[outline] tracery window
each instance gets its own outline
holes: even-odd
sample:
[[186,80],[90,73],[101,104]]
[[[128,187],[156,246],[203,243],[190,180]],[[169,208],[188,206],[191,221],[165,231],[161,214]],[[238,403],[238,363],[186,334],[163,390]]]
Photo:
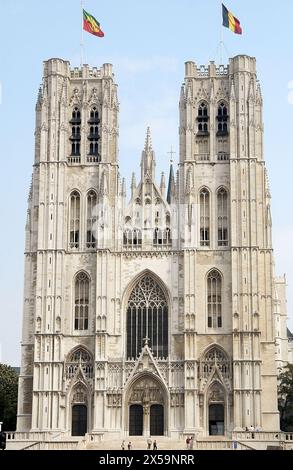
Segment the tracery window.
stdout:
[[97,196],[96,191],[92,190],[88,192],[87,199],[87,225],[86,244],[87,248],[95,248],[96,246],[96,235],[97,229],[96,225],[97,215],[96,210],[97,212]]
[[209,328],[222,328],[222,279],[221,274],[216,270],[212,270],[209,274],[207,278],[207,302],[208,324]]
[[89,155],[92,156],[96,156],[100,161],[99,156],[99,142],[100,138],[99,131],[99,126],[100,122],[99,115],[98,111],[96,107],[92,107],[90,114],[90,118],[88,122],[89,126],[89,137],[88,135],[89,143]]
[[144,338],[148,338],[148,343],[153,352],[154,356],[162,358],[168,356],[168,306],[166,298],[161,288],[151,275],[146,275],[139,281],[133,290],[129,299],[127,309],[127,358],[135,358],[140,354],[144,342]]
[[88,330],[89,305],[89,292],[90,280],[88,275],[84,272],[79,272],[75,279],[75,289],[74,296],[75,294],[74,315],[74,330]]
[[170,246],[172,241],[171,238],[171,231],[169,227],[165,228],[167,229],[163,229],[155,228],[153,236],[153,245],[156,246]]
[[198,108],[198,114],[197,118],[198,126],[198,134],[200,135],[204,135],[208,134],[208,123],[209,119],[208,114],[208,108],[206,103],[205,102],[201,102]]
[[129,228],[124,230],[123,237],[123,243],[124,247],[128,248],[141,247],[142,243],[142,233],[140,229],[135,229]]
[[80,156],[80,149],[81,135],[80,131],[81,125],[81,115],[80,110],[76,107],[75,107],[72,112],[72,119],[70,120],[71,128],[71,138],[70,136],[71,144],[71,155],[74,156]]
[[70,229],[70,243],[69,241],[70,248],[79,248],[80,225],[80,195],[77,191],[73,191],[70,196],[70,215],[69,219]]
[[224,378],[231,378],[231,363],[228,357],[222,350],[217,347],[213,347],[209,349],[200,362],[200,370],[199,377],[209,378],[209,376],[215,366],[219,369],[222,374]]
[[200,195],[200,246],[209,246],[210,244],[210,195],[209,191],[205,188],[201,190]]
[[224,188],[220,188],[217,193],[217,207],[218,229],[218,247],[224,246],[228,246],[228,193]]
[[93,361],[91,356],[88,351],[82,348],[78,348],[71,354],[66,363],[66,378],[70,379],[75,376],[77,371],[80,366],[86,378],[92,378],[93,374]]
[[224,102],[220,102],[218,106],[217,121],[218,121],[217,128],[217,135],[221,136],[229,134],[228,133],[228,112],[226,104]]

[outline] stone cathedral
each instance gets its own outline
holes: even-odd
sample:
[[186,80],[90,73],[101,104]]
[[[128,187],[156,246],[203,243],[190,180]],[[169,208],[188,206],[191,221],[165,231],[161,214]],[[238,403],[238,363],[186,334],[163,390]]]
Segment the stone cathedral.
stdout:
[[120,177],[118,164],[119,102],[111,63],[99,68],[71,68],[69,62],[56,58],[45,61],[43,79],[36,105],[35,157],[29,197],[26,229],[22,364],[20,377],[17,430],[42,433],[59,432],[69,436],[100,435],[110,438],[128,436],[166,436],[177,438],[185,434],[201,437],[217,435],[229,436],[231,432],[252,426],[271,432],[280,429],[277,403],[277,366],[282,339],[276,339],[276,314],[284,322],[284,279],[275,279],[271,232],[270,191],[265,167],[263,147],[262,97],[254,58],[243,55],[232,58],[227,66],[198,66],[192,61],[185,63],[185,79],[180,91],[179,114],[179,142],[180,154],[178,170],[171,164],[167,181],[163,173],[157,184],[155,152],[149,127],[142,145],[140,179],[132,174],[130,202],[126,198],[125,180]]

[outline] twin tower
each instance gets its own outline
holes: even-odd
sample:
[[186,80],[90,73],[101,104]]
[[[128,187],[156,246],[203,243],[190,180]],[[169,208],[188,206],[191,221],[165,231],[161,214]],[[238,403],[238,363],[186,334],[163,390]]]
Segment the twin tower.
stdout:
[[200,437],[226,435],[249,426],[276,431],[280,428],[277,401],[277,370],[275,350],[275,309],[281,282],[275,283],[271,231],[270,193],[263,155],[262,96],[256,73],[256,59],[246,56],[236,56],[225,66],[217,67],[212,61],[206,68],[187,61],[179,105],[179,127],[180,159],[177,172],[171,165],[168,182],[163,174],[159,185],[155,179],[155,157],[149,128],[142,153],[140,182],[132,175],[130,203],[126,199],[125,180],[120,178],[118,167],[119,103],[111,64],[105,64],[100,68],[71,68],[67,61],[52,59],[44,62],[44,76],[36,107],[35,157],[29,198],[26,231],[22,361],[19,390],[18,431],[79,436],[87,433],[111,438],[132,435],[177,437],[185,433]]

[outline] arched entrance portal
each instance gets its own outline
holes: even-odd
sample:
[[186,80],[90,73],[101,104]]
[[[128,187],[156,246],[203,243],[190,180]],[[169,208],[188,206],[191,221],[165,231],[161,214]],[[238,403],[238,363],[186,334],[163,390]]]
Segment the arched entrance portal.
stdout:
[[213,404],[209,405],[209,435],[224,435],[224,405],[222,404]]
[[71,427],[71,432],[72,436],[84,436],[88,431],[88,402],[87,391],[83,383],[78,383],[73,390],[71,404],[72,405],[71,412],[72,410],[71,417],[72,424]]
[[77,404],[79,405],[73,405],[72,410],[72,436],[83,436],[86,434],[87,430],[87,406],[82,404]]
[[167,428],[166,421],[166,406],[167,400],[166,393],[159,381],[152,377],[151,377],[145,375],[133,384],[126,399],[126,403],[128,416],[128,429],[129,435],[157,436],[164,435]]
[[129,435],[134,436],[138,436],[143,435],[143,409],[142,405],[131,405],[129,409]]
[[208,395],[208,415],[209,435],[225,435],[225,393],[223,388],[221,384],[216,381],[211,385]]

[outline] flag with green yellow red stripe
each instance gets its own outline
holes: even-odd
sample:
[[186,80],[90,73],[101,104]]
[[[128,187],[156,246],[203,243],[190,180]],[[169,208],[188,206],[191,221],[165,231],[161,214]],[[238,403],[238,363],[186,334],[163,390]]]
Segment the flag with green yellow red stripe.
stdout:
[[83,9],[83,29],[88,32],[96,36],[100,37],[104,37],[104,32],[103,32],[100,27],[100,23],[93,16]]

